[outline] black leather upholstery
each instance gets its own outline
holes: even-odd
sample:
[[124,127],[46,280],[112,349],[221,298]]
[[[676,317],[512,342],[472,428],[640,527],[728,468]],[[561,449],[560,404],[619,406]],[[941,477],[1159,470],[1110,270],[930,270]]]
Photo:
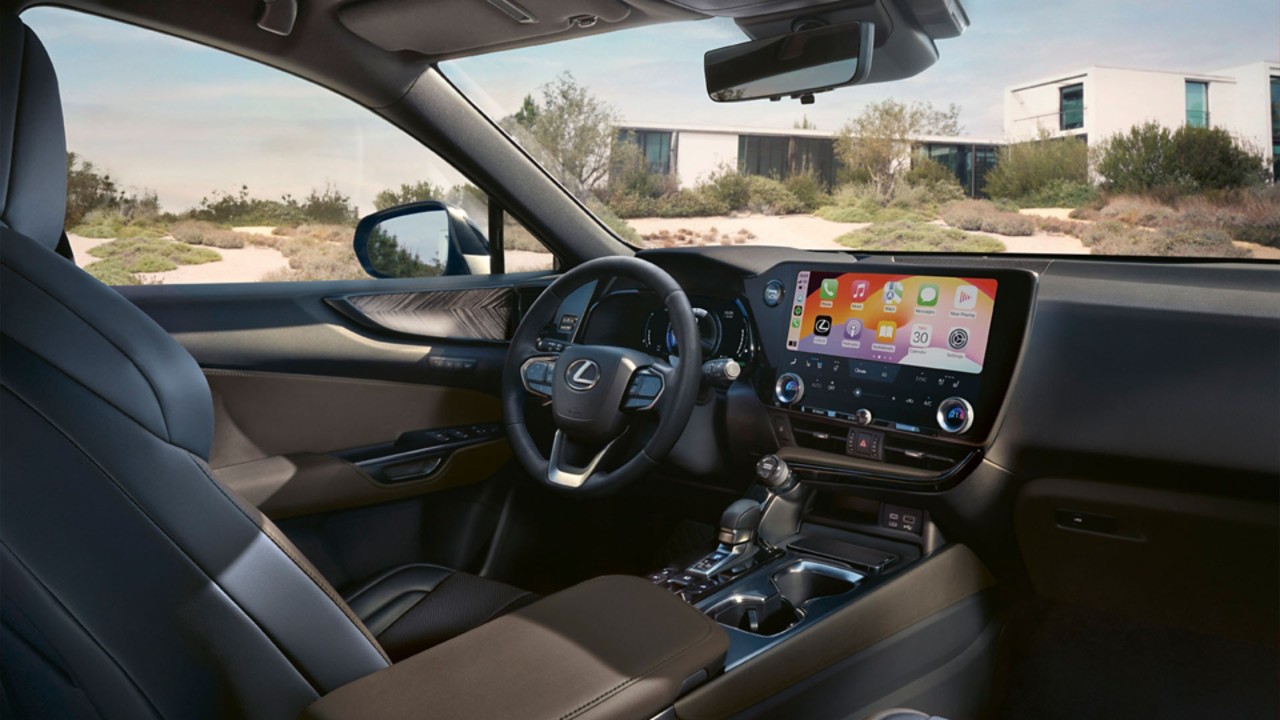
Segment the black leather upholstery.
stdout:
[[[56,79],[42,45],[14,16],[0,11],[3,84],[0,97],[0,183],[0,468],[0,717],[76,717],[293,718],[320,695],[388,666],[387,655],[336,592],[267,519],[219,485],[206,465],[214,425],[209,388],[198,366],[179,344],[123,297],[55,254],[64,216],[66,163]],[[406,619],[419,603],[400,612]]]
[[7,227],[32,238],[51,249],[55,248],[61,238],[66,198],[66,151],[62,112],[54,70],[42,45],[35,35],[10,13],[0,11],[0,227]]
[[891,709],[874,714],[865,720],[945,720],[945,718],[914,710],[906,709]]
[[344,594],[349,605],[393,660],[398,661],[472,629],[494,618],[527,605],[537,599],[536,595],[495,581],[429,564],[414,564],[394,569],[367,582]]

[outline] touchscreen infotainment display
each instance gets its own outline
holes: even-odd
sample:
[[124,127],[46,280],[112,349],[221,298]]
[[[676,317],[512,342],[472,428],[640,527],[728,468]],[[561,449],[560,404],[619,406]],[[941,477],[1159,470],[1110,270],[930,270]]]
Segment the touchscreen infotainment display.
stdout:
[[822,272],[800,271],[789,318],[787,348],[793,351],[975,374],[982,372],[998,287],[996,279],[850,272]]

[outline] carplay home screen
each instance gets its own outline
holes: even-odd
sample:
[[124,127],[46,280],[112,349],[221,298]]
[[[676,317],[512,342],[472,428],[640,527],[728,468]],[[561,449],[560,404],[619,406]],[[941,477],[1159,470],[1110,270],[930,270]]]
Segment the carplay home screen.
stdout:
[[982,372],[998,284],[995,279],[861,273],[799,272],[790,316],[787,346],[788,350],[977,374]]

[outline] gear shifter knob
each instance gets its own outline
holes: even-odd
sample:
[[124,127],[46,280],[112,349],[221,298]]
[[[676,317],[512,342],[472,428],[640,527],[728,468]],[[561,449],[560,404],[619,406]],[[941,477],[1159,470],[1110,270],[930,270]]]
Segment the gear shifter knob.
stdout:
[[721,544],[728,546],[733,546],[753,541],[762,517],[762,511],[760,505],[755,501],[743,498],[734,502],[722,514],[718,539]]
[[775,492],[783,492],[790,486],[792,479],[792,473],[785,461],[773,454],[762,456],[756,467],[756,472],[761,484]]

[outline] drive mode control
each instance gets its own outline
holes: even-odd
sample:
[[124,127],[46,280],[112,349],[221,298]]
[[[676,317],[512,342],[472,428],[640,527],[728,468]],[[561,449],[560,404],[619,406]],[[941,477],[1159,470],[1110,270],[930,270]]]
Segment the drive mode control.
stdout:
[[803,380],[797,374],[788,372],[779,376],[775,385],[775,397],[781,404],[788,405],[796,403],[803,397],[805,388]]
[[974,411],[969,402],[962,398],[956,397],[950,397],[939,403],[936,416],[939,426],[946,432],[956,434],[965,432],[972,426]]

